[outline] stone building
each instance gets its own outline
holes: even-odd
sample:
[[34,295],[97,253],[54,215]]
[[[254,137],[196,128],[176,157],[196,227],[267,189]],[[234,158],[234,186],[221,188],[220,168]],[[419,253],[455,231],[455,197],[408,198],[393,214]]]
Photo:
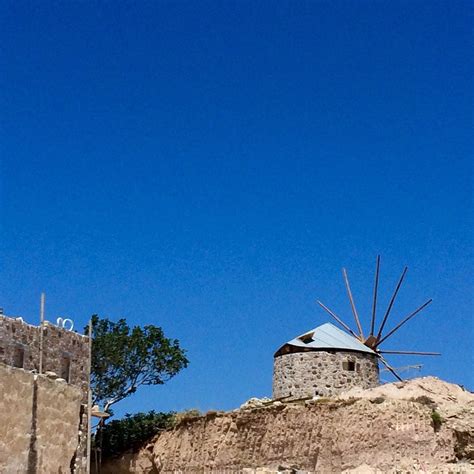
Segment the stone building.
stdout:
[[43,327],[43,343],[42,374],[38,374],[40,363],[40,341],[41,327],[28,324],[18,317],[14,318],[0,314],[0,472],[64,472],[87,473],[86,447],[88,430],[87,418],[89,338],[45,321]]
[[[53,372],[70,384],[77,386],[86,394],[88,385],[88,375],[87,371],[88,359],[88,337],[55,325],[45,320],[43,332],[43,372]],[[0,362],[13,367],[22,368],[28,371],[39,370],[40,350],[40,327],[28,324],[20,318],[13,318],[0,314]]]
[[332,396],[354,387],[371,388],[379,384],[378,356],[374,351],[355,338],[329,323],[327,323],[293,339],[282,346],[274,355],[273,390],[273,398],[297,399],[318,396]]

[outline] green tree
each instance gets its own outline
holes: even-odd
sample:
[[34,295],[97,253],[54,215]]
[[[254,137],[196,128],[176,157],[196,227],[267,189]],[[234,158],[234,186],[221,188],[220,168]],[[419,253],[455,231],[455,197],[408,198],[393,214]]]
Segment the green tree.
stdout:
[[[184,350],[180,348],[178,340],[166,338],[161,328],[153,325],[149,325],[142,327],[136,326],[131,329],[127,324],[125,319],[121,319],[116,322],[94,315],[92,319],[92,355],[91,382],[94,404],[101,404],[105,412],[110,412],[110,407],[135,392],[140,385],[157,385],[162,384],[171,378],[188,365]],[[88,326],[84,332],[88,334]]]
[[172,427],[174,423],[175,415],[173,412],[167,413],[158,413],[154,411],[146,413],[126,414],[124,418],[119,420],[114,420],[103,427],[102,434],[102,455],[106,458],[119,455],[124,452],[130,449],[134,450],[142,447],[144,443],[163,430]]

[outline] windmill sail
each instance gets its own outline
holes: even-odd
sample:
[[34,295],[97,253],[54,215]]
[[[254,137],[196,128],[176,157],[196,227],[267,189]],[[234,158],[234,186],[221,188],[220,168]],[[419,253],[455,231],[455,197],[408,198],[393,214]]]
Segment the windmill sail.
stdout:
[[365,338],[359,316],[355,304],[346,269],[342,269],[345,284],[355,322],[356,323],[359,335],[348,326],[339,316],[320,301],[316,302],[349,333],[368,348],[373,350],[379,358],[380,362],[399,380],[403,380],[383,357],[382,354],[405,355],[436,356],[441,355],[439,352],[423,352],[407,350],[383,350],[378,347],[395,333],[399,329],[433,301],[430,299],[407,316],[384,336],[383,332],[386,324],[401,286],[407,273],[408,267],[405,267],[399,279],[389,302],[388,306],[376,335],[374,335],[380,270],[380,255],[377,255],[371,318],[370,329],[367,339]]

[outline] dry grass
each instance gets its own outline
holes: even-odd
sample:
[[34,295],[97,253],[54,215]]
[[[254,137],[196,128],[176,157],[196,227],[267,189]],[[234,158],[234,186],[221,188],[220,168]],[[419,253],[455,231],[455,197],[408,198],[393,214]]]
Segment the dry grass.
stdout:
[[201,417],[202,413],[197,409],[190,409],[182,412],[177,413],[174,417],[174,425],[177,426],[183,423],[184,423],[195,420]]

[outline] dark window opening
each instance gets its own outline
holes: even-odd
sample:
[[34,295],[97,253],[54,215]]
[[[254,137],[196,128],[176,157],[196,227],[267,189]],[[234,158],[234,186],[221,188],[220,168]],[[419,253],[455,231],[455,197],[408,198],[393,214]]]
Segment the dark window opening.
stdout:
[[23,368],[24,364],[24,349],[20,347],[16,347],[14,350],[13,359],[13,366],[19,368]]
[[62,358],[61,365],[61,372],[60,377],[69,382],[70,376],[70,370],[71,362],[70,358],[66,356]]
[[313,337],[314,333],[314,332],[303,335],[299,338],[303,343],[307,344],[314,341]]
[[343,361],[343,369],[347,371],[355,371],[355,362],[353,361]]

